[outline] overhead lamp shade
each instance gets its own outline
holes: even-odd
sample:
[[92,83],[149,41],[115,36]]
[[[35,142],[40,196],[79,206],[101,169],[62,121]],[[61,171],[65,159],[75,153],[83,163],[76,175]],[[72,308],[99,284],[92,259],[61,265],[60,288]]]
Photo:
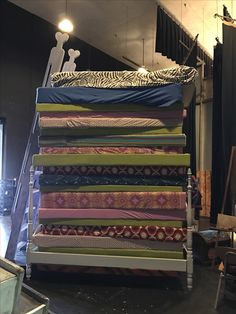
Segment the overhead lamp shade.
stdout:
[[74,27],[72,23],[69,19],[65,18],[63,20],[59,22],[58,26],[60,30],[64,32],[69,33],[73,31]]

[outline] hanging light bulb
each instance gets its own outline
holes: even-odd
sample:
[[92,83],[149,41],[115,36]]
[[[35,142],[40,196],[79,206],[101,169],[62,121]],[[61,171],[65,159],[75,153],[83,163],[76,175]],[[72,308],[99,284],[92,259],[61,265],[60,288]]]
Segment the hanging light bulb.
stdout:
[[68,19],[67,14],[67,0],[66,0],[65,7],[65,18],[59,22],[58,27],[61,31],[68,33],[72,32],[74,28],[73,23]]
[[68,18],[64,18],[63,20],[59,22],[58,26],[61,31],[68,33],[72,32],[74,28],[72,23]]

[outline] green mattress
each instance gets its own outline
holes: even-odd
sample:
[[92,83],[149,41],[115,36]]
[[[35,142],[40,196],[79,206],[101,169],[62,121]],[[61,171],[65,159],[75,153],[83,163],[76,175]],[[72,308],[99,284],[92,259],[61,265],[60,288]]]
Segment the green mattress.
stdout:
[[140,155],[142,154],[108,154],[104,155],[98,154],[59,154],[43,155],[37,154],[39,155],[33,155],[33,166],[65,166],[100,165],[108,166],[109,165],[137,165],[144,166],[142,165],[177,166],[190,166],[190,154],[159,154],[161,155],[146,154]]
[[56,218],[58,219],[41,219],[40,218],[39,223],[44,225],[48,224],[52,225],[66,225],[87,226],[141,226],[143,225],[148,226],[171,227],[182,228],[183,226],[183,221],[171,220],[156,220],[154,219],[150,220],[146,220],[124,219],[66,219],[62,219]]
[[162,258],[179,259],[183,259],[183,251],[163,251],[159,250],[143,249],[119,249],[87,248],[54,248],[56,247],[42,248],[40,246],[39,251],[45,252],[62,253],[84,254],[101,255],[123,256],[149,257],[152,258]]
[[173,127],[167,128],[163,127],[155,128],[109,128],[111,127],[103,128],[75,128],[40,128],[40,136],[56,136],[60,135],[67,136],[95,136],[93,137],[102,136],[122,135],[137,136],[147,135],[164,134],[182,134],[182,126]]
[[52,185],[54,186],[40,186],[40,191],[43,192],[72,192],[76,191],[83,192],[98,192],[96,191],[103,192],[150,192],[181,192],[183,191],[183,187],[179,186],[147,186],[139,185],[141,186],[129,185],[107,185],[75,186],[58,186]]
[[95,146],[142,146],[156,146],[182,146],[180,147],[186,146],[186,136],[183,134],[159,134],[155,135],[144,135],[140,136],[134,135],[120,136],[98,137],[85,137],[79,138],[75,136],[39,136],[39,143],[40,147],[47,146],[67,147],[74,146],[88,147]]
[[[132,111],[153,111],[153,106],[146,106],[145,104],[141,105],[129,104],[113,104],[99,105],[99,106],[92,104],[57,104],[43,103],[39,103],[37,104],[36,105],[36,111],[39,112],[69,112],[90,111],[101,111],[108,112],[108,107],[110,112],[111,111],[119,111],[117,112],[124,111],[122,112],[127,111],[127,112]],[[166,107],[156,108],[157,111],[163,111],[174,110],[183,109],[183,103],[175,103],[175,104],[168,107]]]

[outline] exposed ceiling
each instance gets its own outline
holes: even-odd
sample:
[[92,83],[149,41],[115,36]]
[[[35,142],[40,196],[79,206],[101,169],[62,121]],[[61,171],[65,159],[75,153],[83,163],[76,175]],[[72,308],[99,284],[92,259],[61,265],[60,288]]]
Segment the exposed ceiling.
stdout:
[[[198,41],[212,57],[214,44],[216,43],[215,36],[221,40],[221,21],[213,17],[216,12],[222,15],[224,3],[233,17],[236,17],[236,0],[144,0],[67,0],[67,13],[74,22],[75,28],[73,34],[84,41],[125,63],[133,65],[122,58],[123,55],[141,65],[144,59],[144,65],[151,70],[175,66],[174,62],[155,52],[156,12],[157,3],[162,4],[190,33],[194,37],[199,34]],[[61,18],[65,15],[66,0],[10,0],[15,4],[44,19],[56,25]]]

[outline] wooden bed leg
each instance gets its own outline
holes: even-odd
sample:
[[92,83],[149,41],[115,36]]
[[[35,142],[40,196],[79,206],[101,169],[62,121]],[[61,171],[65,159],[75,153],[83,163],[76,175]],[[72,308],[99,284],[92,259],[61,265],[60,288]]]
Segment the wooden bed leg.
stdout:
[[26,264],[26,279],[29,280],[31,279],[32,270],[31,265],[32,264]]
[[188,273],[187,277],[188,275],[187,282],[187,287],[190,292],[192,289],[192,274]]
[[193,286],[193,256],[192,251],[188,251],[187,254],[187,287],[189,291],[191,291]]

